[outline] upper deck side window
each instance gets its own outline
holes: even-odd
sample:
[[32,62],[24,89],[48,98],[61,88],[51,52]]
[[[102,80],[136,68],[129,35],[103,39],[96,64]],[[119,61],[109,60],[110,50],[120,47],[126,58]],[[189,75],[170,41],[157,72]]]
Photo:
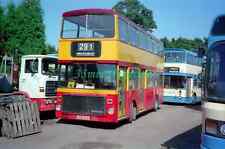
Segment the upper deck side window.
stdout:
[[165,62],[170,63],[185,63],[185,52],[183,51],[167,51],[169,52],[165,52]]
[[131,22],[127,21],[124,19],[120,17],[119,18],[119,39],[124,42],[131,45],[142,49],[146,51],[154,53],[160,55],[162,55],[163,47],[162,43],[159,42],[161,41],[158,41],[146,31],[141,30],[140,28],[136,26]]
[[191,53],[187,53],[186,55],[187,59],[187,64],[195,65],[200,66],[201,66],[201,58],[196,55]]
[[83,15],[79,16],[76,16],[64,17],[63,21],[62,34],[61,33],[62,38],[109,38],[114,37],[114,20],[115,20],[113,15]]

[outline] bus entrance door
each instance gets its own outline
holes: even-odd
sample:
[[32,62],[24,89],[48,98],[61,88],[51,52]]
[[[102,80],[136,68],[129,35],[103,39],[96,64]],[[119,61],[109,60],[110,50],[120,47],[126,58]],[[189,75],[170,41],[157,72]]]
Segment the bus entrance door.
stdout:
[[192,87],[191,78],[187,77],[187,87],[186,85],[187,89],[186,87],[187,94],[186,92],[187,96],[187,97],[191,97],[192,91]]
[[120,118],[125,116],[125,101],[126,95],[127,79],[127,71],[125,70],[128,70],[124,67],[120,67],[119,70],[119,86],[118,84],[119,90],[119,113],[118,111],[119,115],[119,119]]

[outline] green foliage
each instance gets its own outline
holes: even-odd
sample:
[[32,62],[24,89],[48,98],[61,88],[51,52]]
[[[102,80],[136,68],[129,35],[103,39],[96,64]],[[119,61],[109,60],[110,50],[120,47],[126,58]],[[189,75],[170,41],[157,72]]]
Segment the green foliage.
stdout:
[[137,24],[141,26],[147,30],[151,30],[150,31],[157,28],[156,23],[153,18],[153,12],[147,8],[137,0],[122,0],[116,4],[113,8],[115,10],[119,13],[127,17]]
[[20,48],[23,52],[25,54],[41,54],[42,51],[46,48],[45,41],[45,29],[42,16],[43,16],[43,14],[40,3],[40,0],[24,0],[24,2],[18,8],[18,10],[21,14],[19,20],[23,25],[20,26],[20,39],[24,42],[20,44]]
[[6,38],[5,35],[6,35],[5,31],[4,27],[5,29],[5,17],[4,10],[1,6],[0,4],[0,55],[3,54],[5,47],[5,42]]
[[14,49],[18,48],[19,46],[20,39],[19,28],[20,25],[18,25],[19,23],[18,19],[17,19],[19,15],[17,13],[17,9],[13,3],[11,3],[7,6],[7,10],[6,17],[7,19],[5,21],[6,26],[5,27],[6,35],[6,39],[5,43],[6,53],[11,54],[13,54]]
[[[43,16],[43,14],[40,3],[40,0],[24,0],[20,5],[16,7],[13,3],[10,3],[5,10],[5,18],[2,22],[4,22],[5,26],[3,29],[5,37],[4,38],[4,48],[6,52],[10,55],[15,55],[22,54],[20,55],[33,54],[41,54],[43,50],[46,50],[45,37],[45,29],[42,16]],[[1,7],[0,9],[0,19],[1,20]],[[18,53],[16,53],[15,54],[16,49],[18,49]],[[1,23],[0,22],[0,27],[1,27]],[[3,31],[1,30],[0,34]]]
[[46,47],[47,48],[43,50],[41,54],[45,54],[43,55],[48,54],[56,54],[56,48],[53,46],[49,44],[47,44]]
[[207,40],[205,37],[204,39],[198,38],[193,39],[181,38],[181,37],[176,39],[174,38],[173,38],[170,40],[165,37],[160,40],[164,43],[164,47],[167,48],[182,48],[190,50],[202,48],[205,48],[207,45]]

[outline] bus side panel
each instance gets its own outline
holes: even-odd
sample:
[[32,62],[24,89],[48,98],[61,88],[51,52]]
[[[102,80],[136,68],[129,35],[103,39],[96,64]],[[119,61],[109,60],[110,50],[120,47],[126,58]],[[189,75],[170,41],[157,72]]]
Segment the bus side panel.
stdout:
[[153,108],[154,102],[155,101],[154,96],[154,88],[149,88],[145,89],[144,93],[145,95],[144,106],[146,110],[149,110]]
[[126,114],[128,118],[130,115],[130,111],[131,113],[130,108],[131,104],[134,103],[138,110],[141,108],[140,102],[140,98],[139,94],[140,95],[138,91],[136,90],[129,90],[131,91],[127,91],[126,98],[127,96],[126,101]]

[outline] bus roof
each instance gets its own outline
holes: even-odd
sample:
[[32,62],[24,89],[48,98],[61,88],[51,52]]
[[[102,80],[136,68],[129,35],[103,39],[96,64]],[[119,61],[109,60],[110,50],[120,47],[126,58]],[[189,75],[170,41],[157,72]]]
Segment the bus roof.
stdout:
[[26,55],[22,56],[23,60],[25,57],[25,59],[30,58],[56,58],[57,60],[57,55],[55,54],[51,54],[49,55]]
[[96,9],[93,8],[89,9],[84,9],[74,10],[63,13],[63,17],[78,16],[90,14],[96,15],[107,14],[112,15],[117,14],[114,10],[110,9]]
[[212,27],[210,31],[210,34],[208,40],[208,45],[209,49],[215,42],[221,41],[225,41],[225,26],[224,28],[225,24],[225,14],[223,15],[221,15],[217,17],[216,18],[213,23]]
[[115,11],[116,10],[110,9],[106,9],[94,8],[91,8],[87,9],[81,9],[73,10],[66,12],[63,13],[63,17],[67,17],[78,16],[91,14],[94,15],[104,15],[102,14],[111,15],[117,15],[124,19],[130,23],[144,33],[150,35],[152,39],[154,39],[159,44],[163,45],[163,43],[150,32],[149,32],[145,30],[140,26],[139,26],[131,20],[125,16],[122,15]]
[[[180,51],[190,53],[194,55],[197,55],[197,52],[188,50],[187,49],[179,48],[165,48],[164,50],[165,52],[176,51]],[[193,50],[195,50],[194,48]],[[196,49],[196,51],[197,51],[197,50]]]

